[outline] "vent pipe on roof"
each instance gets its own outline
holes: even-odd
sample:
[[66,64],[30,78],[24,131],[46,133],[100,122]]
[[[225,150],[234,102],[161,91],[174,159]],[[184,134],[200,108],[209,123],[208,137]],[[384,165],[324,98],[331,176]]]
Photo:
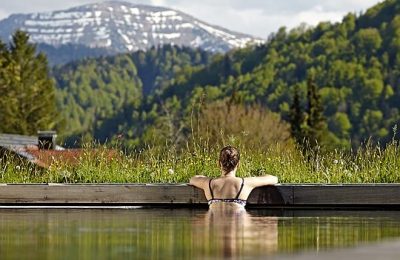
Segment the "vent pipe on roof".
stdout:
[[48,150],[57,148],[56,147],[56,138],[57,136],[56,131],[38,131],[38,148]]

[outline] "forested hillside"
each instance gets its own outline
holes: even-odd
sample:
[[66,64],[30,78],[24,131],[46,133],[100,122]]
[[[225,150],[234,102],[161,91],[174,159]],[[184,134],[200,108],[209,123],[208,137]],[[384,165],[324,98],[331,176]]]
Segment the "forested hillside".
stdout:
[[[138,125],[133,126],[132,121],[137,115],[138,111],[145,109],[145,100],[157,90],[161,91],[173,81],[178,72],[188,75],[193,71],[207,64],[210,56],[207,52],[183,47],[166,46],[159,48],[153,48],[146,52],[140,51],[128,54],[92,59],[86,59],[82,61],[70,63],[53,69],[53,74],[58,87],[57,92],[59,103],[64,117],[68,123],[64,127],[63,136],[82,135],[103,141],[120,132],[121,128],[130,129],[127,138],[132,137],[132,127],[137,129]],[[179,81],[179,76],[175,79]]]
[[288,119],[295,88],[299,89],[303,110],[306,111],[307,81],[312,79],[320,95],[329,132],[322,141],[333,147],[349,147],[351,142],[356,145],[369,138],[385,142],[392,137],[392,127],[399,123],[400,93],[399,77],[400,73],[400,0],[388,0],[371,8],[359,17],[353,14],[346,15],[340,24],[320,23],[316,28],[299,27],[290,31],[282,28],[275,34],[271,36],[269,42],[263,46],[235,51],[217,59],[207,67],[188,78],[185,82],[171,85],[161,96],[164,101],[176,96],[182,107],[205,96],[208,101],[220,99],[234,95],[237,101],[246,104],[257,103],[281,114],[284,118]]
[[47,56],[48,62],[50,66],[54,66],[71,62],[91,57],[92,58],[103,56],[112,55],[116,55],[117,53],[111,50],[104,48],[91,48],[83,45],[73,44],[66,44],[55,47],[51,45],[41,43],[36,45],[38,51],[43,53]]
[[273,34],[265,45],[231,51],[225,55],[216,55],[211,58],[208,54],[200,51],[167,46],[163,48],[106,58],[90,59],[54,69],[53,73],[59,87],[60,102],[68,122],[66,134],[94,133],[96,138],[110,138],[114,134],[123,133],[127,139],[139,141],[154,140],[161,137],[176,139],[180,136],[187,136],[191,129],[190,121],[194,106],[208,104],[218,100],[227,100],[232,104],[245,106],[250,109],[256,104],[281,114],[284,119],[289,120],[295,89],[298,89],[300,103],[306,121],[308,87],[311,81],[321,100],[324,116],[329,130],[320,141],[333,148],[340,147],[348,148],[370,138],[384,142],[391,138],[393,127],[399,122],[400,94],[400,0],[388,0],[373,7],[360,16],[347,14],[339,24],[321,23],[313,29],[304,26],[288,31],[284,28]]

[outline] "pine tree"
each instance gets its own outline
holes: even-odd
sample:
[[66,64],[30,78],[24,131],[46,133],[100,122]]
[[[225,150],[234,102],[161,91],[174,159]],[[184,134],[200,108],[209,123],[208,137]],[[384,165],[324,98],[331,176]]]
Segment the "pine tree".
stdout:
[[224,56],[223,63],[223,71],[222,69],[223,74],[222,75],[223,79],[228,79],[229,76],[232,75],[233,69],[232,70],[233,64],[233,58],[231,54],[227,54]]
[[28,34],[21,31],[16,31],[8,49],[3,47],[2,53],[3,63],[1,67],[1,77],[2,81],[1,94],[5,94],[0,102],[1,120],[4,120],[0,127],[0,132],[16,133],[20,134],[33,135],[39,130],[46,130],[55,128],[57,121],[57,115],[54,83],[49,75],[47,59],[45,55],[36,53],[36,46],[30,43]]
[[323,114],[323,108],[320,95],[318,94],[317,87],[312,76],[308,79],[307,86],[307,97],[308,101],[307,114],[307,122],[306,137],[308,140],[311,147],[315,147],[323,144],[324,138],[327,133],[327,126],[325,118]]
[[291,128],[291,133],[297,142],[297,143],[301,144],[304,140],[304,132],[302,127],[305,119],[301,107],[299,91],[298,86],[296,86],[294,90],[293,102],[290,108],[290,112],[289,116]]
[[16,117],[18,103],[16,97],[15,89],[10,87],[10,74],[7,72],[9,56],[9,52],[6,45],[2,42],[0,42],[0,103],[0,132],[12,132],[13,127],[17,123],[18,119]]

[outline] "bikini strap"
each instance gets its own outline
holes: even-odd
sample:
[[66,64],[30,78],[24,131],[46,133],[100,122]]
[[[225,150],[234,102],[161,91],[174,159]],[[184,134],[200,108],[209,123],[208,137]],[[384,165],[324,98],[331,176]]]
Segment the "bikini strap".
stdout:
[[243,188],[244,184],[244,179],[242,176],[242,181],[240,189],[235,199],[238,199]]
[[209,188],[212,198],[213,199],[214,199],[213,190],[212,192],[211,185],[211,181],[213,180],[212,177],[209,181]]

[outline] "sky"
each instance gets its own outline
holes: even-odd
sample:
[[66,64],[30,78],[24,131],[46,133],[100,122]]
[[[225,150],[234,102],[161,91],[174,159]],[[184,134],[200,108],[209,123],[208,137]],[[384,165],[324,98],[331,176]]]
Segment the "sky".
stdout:
[[[290,29],[304,23],[311,25],[315,25],[322,21],[330,21],[334,22],[341,21],[342,17],[349,12],[359,13],[364,11],[368,8],[381,1],[377,0],[125,0],[125,2],[162,6],[176,9],[184,12],[213,25],[218,25],[231,30],[249,34],[263,38],[267,38],[272,33],[277,31],[280,27],[285,26]],[[4,19],[11,14],[18,13],[27,13],[60,10],[89,3],[100,2],[102,0],[0,0],[0,19]]]

